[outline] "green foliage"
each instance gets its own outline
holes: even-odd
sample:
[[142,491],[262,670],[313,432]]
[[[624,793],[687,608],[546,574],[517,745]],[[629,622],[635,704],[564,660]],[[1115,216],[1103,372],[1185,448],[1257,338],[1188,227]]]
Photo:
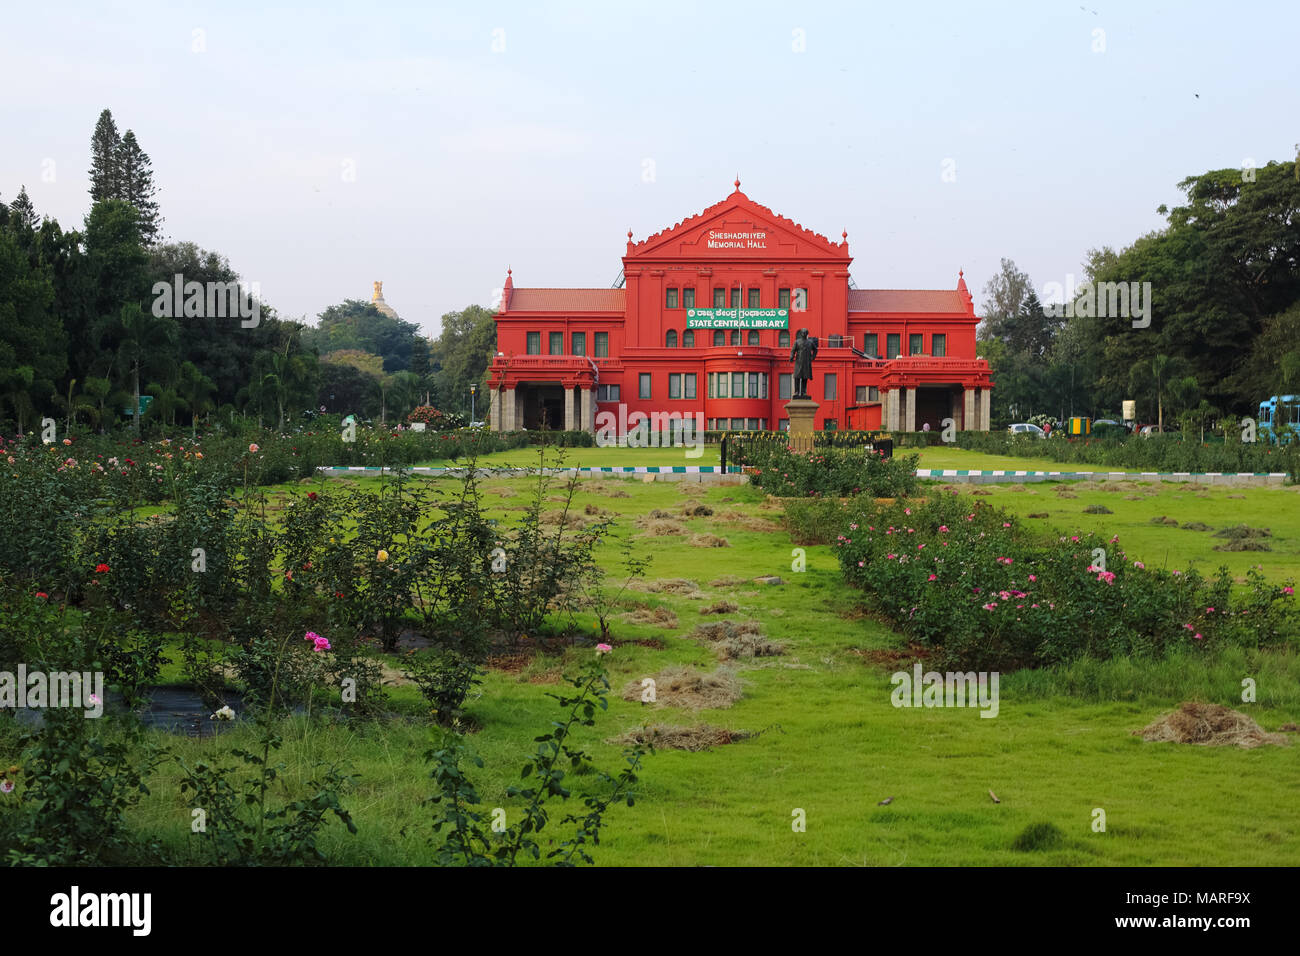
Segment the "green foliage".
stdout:
[[474,686],[482,682],[482,669],[475,661],[457,651],[449,649],[411,656],[403,668],[407,675],[416,685],[433,710],[435,718],[441,726],[455,727],[463,714],[462,707],[465,699]]

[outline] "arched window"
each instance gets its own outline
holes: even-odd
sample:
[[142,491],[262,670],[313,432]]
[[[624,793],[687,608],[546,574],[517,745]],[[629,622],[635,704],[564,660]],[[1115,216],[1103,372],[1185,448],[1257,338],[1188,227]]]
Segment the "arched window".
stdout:
[[682,343],[684,348],[693,348],[695,345],[695,334],[693,330],[688,330],[683,333]]
[[758,346],[760,343],[760,336],[758,330],[749,330],[747,334],[747,344],[751,346]]
[[713,337],[713,347],[720,347],[725,345],[725,332],[721,330],[715,330]]
[[666,348],[678,348],[678,335],[676,330],[671,329],[666,332]]
[[790,334],[788,330],[780,330],[778,338],[778,346],[781,348],[790,348]]

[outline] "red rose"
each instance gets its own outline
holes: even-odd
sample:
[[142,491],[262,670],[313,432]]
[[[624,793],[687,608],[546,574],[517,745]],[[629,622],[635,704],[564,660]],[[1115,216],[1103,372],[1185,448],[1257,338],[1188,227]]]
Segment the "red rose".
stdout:
[[110,567],[105,563],[101,563],[96,566],[95,571],[97,573],[107,573],[110,571]]

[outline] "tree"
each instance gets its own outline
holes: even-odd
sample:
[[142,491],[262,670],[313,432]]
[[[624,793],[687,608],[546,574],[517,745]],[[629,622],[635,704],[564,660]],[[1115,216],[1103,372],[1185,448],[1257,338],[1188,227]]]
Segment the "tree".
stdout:
[[10,205],[17,222],[29,229],[35,229],[39,222],[39,218],[23,184],[19,193]]
[[169,317],[156,317],[133,303],[121,306],[115,321],[105,328],[105,332],[116,338],[118,342],[117,352],[123,366],[129,371],[134,403],[132,407],[133,426],[138,434],[140,428],[139,410],[141,391],[140,386],[141,372],[167,371],[174,362],[172,351],[178,339],[177,323]]
[[259,403],[268,399],[274,403],[277,410],[278,430],[283,431],[286,419],[286,408],[295,401],[304,400],[315,391],[314,358],[293,347],[302,327],[291,323],[282,337],[281,345],[274,350],[258,353],[255,361],[253,378],[250,384],[250,397]]
[[371,303],[349,299],[338,305],[331,306],[320,313],[318,328],[308,330],[304,344],[308,349],[315,348],[320,354],[358,350],[382,357],[382,370],[390,373],[409,369],[414,341],[419,337],[419,328],[415,324],[385,315]]
[[133,131],[128,130],[122,138],[118,153],[119,197],[132,205],[139,211],[139,226],[142,240],[145,245],[153,245],[158,239],[162,221],[155,198],[156,188],[153,182],[153,174],[149,157],[140,147]]
[[22,248],[11,224],[0,231],[0,396],[13,411],[20,435],[28,416],[51,406],[56,384],[67,368],[67,339],[53,309],[54,291],[48,268],[33,266],[29,253]]
[[496,330],[494,312],[474,304],[460,311],[445,314],[442,318],[442,328],[430,351],[438,402],[444,411],[453,411],[466,416],[470,413],[470,383],[479,384],[479,396],[487,396],[487,370],[496,351]]
[[1196,389],[1196,378],[1182,375],[1184,363],[1167,355],[1157,354],[1139,360],[1130,367],[1129,383],[1134,392],[1154,398],[1157,410],[1157,425],[1163,433],[1165,399],[1172,391],[1176,394],[1190,396],[1192,389]]
[[985,285],[984,293],[988,298],[982,306],[983,320],[979,330],[979,339],[995,338],[1007,339],[1007,326],[1019,314],[1032,287],[1029,276],[1017,268],[1013,260],[1002,258],[1000,272]]
[[120,189],[119,152],[121,141],[110,110],[105,109],[100,114],[92,136],[92,166],[89,171],[90,181],[90,193],[93,202],[97,203],[105,200],[122,198]]
[[203,374],[193,362],[185,361],[180,367],[176,390],[184,405],[191,413],[192,438],[196,433],[198,415],[210,412],[216,407],[212,398],[216,390],[216,386],[210,378]]

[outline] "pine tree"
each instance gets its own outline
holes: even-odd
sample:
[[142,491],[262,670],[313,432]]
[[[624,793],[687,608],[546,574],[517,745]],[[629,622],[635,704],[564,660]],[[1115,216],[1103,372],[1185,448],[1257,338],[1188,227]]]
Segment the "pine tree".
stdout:
[[11,202],[10,207],[13,211],[18,221],[30,229],[35,229],[39,222],[39,218],[27,193],[24,185],[15,199]]
[[91,184],[89,191],[94,202],[110,199],[123,198],[120,188],[119,155],[121,140],[110,110],[106,109],[100,114],[92,138],[92,167],[89,172]]
[[154,198],[156,193],[150,159],[140,147],[133,131],[129,130],[123,136],[117,152],[117,167],[120,178],[120,198],[132,204],[139,212],[141,237],[146,246],[152,245],[158,240],[162,219],[159,214],[158,205]]

